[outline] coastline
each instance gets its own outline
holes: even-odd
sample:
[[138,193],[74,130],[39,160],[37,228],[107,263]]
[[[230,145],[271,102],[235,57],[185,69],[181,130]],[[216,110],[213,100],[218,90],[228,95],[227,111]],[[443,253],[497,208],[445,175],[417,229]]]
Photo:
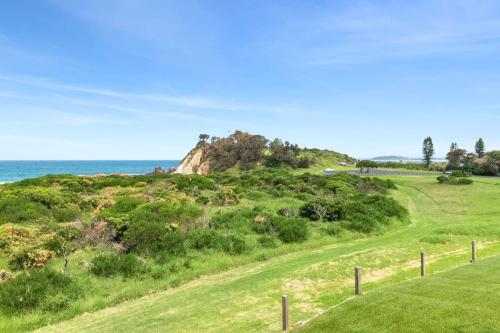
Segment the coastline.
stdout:
[[118,175],[129,176],[141,175],[153,172],[158,167],[162,167],[164,171],[170,168],[175,168],[180,164],[181,160],[148,160],[122,161],[110,160],[108,161],[0,161],[0,185],[3,184],[17,182],[25,179],[36,178],[48,175],[70,174],[85,177]]

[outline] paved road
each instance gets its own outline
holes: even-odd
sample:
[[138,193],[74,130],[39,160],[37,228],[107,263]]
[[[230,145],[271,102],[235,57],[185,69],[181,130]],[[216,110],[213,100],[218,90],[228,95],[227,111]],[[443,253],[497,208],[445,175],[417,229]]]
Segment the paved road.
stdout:
[[416,172],[408,171],[387,170],[383,169],[370,169],[369,172],[363,171],[362,174],[359,170],[337,171],[334,173],[340,173],[345,172],[349,174],[358,175],[393,175],[420,176],[434,176],[434,177],[440,174],[440,173],[421,172],[415,171]]

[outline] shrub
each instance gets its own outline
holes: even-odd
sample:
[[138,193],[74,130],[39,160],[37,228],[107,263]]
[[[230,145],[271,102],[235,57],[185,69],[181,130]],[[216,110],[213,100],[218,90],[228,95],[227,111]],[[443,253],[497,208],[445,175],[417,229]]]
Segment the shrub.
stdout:
[[442,184],[447,183],[448,179],[448,177],[446,176],[440,175],[442,176],[438,176],[437,179],[440,184]]
[[91,273],[97,276],[104,277],[110,277],[118,275],[128,278],[136,276],[144,272],[144,265],[138,260],[136,256],[132,254],[114,253],[108,253],[93,257],[91,264]]
[[9,267],[16,270],[32,268],[40,268],[44,267],[47,262],[54,256],[54,252],[49,250],[41,249],[32,249],[28,250],[23,250],[15,254],[9,262]]
[[1,194],[2,197],[11,197],[22,198],[34,203],[38,203],[50,209],[56,207],[65,207],[71,203],[76,203],[76,198],[75,194],[65,192],[65,193],[50,188],[38,187],[24,187],[26,188],[11,189],[3,191]]
[[322,198],[317,198],[310,201],[303,205],[300,209],[300,216],[316,221],[316,220],[335,221],[340,220],[344,215],[341,203],[337,202],[330,201]]
[[209,197],[205,195],[201,195],[196,198],[196,203],[202,204],[203,205],[207,205],[210,201]]
[[301,219],[295,218],[273,217],[270,222],[272,228],[276,230],[278,238],[282,241],[286,243],[302,242],[306,240],[309,234],[308,227],[305,221]]
[[184,239],[183,235],[176,231],[170,230],[164,225],[152,222],[144,222],[140,223],[132,224],[125,234],[125,240],[124,244],[134,252],[160,258],[165,259],[169,256],[181,256],[185,254]]
[[461,185],[468,185],[473,183],[473,180],[468,178],[459,178],[458,180],[458,184]]
[[80,290],[74,282],[67,276],[56,271],[44,268],[27,271],[21,273],[14,278],[0,284],[0,311],[5,314],[13,315],[28,311],[39,309],[43,311],[57,311],[68,306],[70,302],[78,298]]
[[462,176],[459,178],[458,178],[454,176],[438,176],[437,179],[440,184],[460,185],[468,185],[473,183],[473,180],[468,178],[464,178],[464,176]]
[[297,163],[297,168],[309,168],[311,166],[312,162],[309,158],[305,157],[303,157],[299,159]]
[[286,217],[294,217],[298,215],[298,213],[295,209],[286,207],[288,208],[282,208],[277,211],[278,215],[280,215]]
[[276,239],[274,236],[270,235],[263,235],[258,238],[258,243],[259,241],[260,245],[266,248],[273,248],[277,247],[277,244]]
[[105,210],[108,213],[115,214],[119,214],[128,213],[132,211],[138,207],[147,202],[142,198],[130,197],[126,196],[128,197],[123,197],[117,198],[115,204],[109,208]]
[[0,199],[0,224],[9,223],[14,223],[35,222],[44,221],[48,219],[50,215],[50,211],[46,207],[39,203],[30,202],[30,201],[24,198],[16,197],[6,197]]
[[50,239],[46,242],[44,244],[44,248],[57,254],[58,255],[63,255],[68,253],[71,251],[72,247],[70,243],[65,241],[62,237],[57,236]]
[[222,236],[219,232],[211,229],[196,228],[198,229],[193,230],[188,233],[187,240],[189,244],[192,248],[200,250],[217,248],[221,242]]
[[454,170],[451,175],[454,177],[459,178],[465,177],[469,177],[470,175],[469,173],[463,170]]
[[239,203],[239,196],[235,192],[231,190],[226,189],[224,190],[219,191],[212,197],[211,201],[216,205],[223,206],[235,205]]
[[332,223],[334,224],[329,224],[325,226],[322,230],[328,235],[332,236],[336,236],[339,235],[344,232],[344,231],[343,227],[340,224],[336,223]]
[[181,224],[194,223],[194,219],[200,214],[200,210],[196,206],[184,201],[179,203],[157,202],[142,205],[131,213],[129,225],[127,230],[124,234],[124,241],[125,245],[134,251],[145,254],[153,254],[156,252],[173,255],[182,255],[185,251],[183,244],[183,236],[177,232]]
[[64,207],[60,208],[56,208],[52,209],[52,214],[54,218],[57,222],[67,222],[74,221],[80,214],[80,212],[78,208],[74,207]]
[[247,249],[246,241],[245,240],[243,236],[233,234],[229,234],[231,235],[225,236],[222,240],[221,247],[223,251],[229,254],[234,255],[238,255],[244,253]]
[[248,232],[250,229],[250,227],[255,218],[259,213],[251,209],[245,208],[240,208],[240,209],[227,212],[222,212],[220,211],[214,214],[209,224],[213,228],[217,229],[232,230],[236,230],[240,232]]
[[[395,217],[399,219],[403,219],[408,213],[406,209],[395,200],[393,198],[387,197],[380,195],[372,195],[374,196],[369,196],[362,200],[365,205],[369,205],[384,217]],[[381,219],[380,222],[386,221],[385,219]]]

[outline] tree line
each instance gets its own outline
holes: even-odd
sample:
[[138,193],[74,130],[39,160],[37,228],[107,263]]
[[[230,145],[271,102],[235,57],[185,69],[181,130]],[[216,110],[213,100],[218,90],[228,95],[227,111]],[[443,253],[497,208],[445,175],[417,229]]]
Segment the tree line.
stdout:
[[[446,170],[460,170],[478,175],[497,175],[500,169],[500,150],[494,150],[487,152],[485,143],[483,139],[479,138],[475,143],[473,152],[468,152],[466,149],[460,148],[456,142],[452,142],[449,150],[446,156],[447,161]],[[426,137],[423,142],[422,155],[423,165],[430,170],[432,163],[432,159],[435,153],[434,145],[431,137]]]

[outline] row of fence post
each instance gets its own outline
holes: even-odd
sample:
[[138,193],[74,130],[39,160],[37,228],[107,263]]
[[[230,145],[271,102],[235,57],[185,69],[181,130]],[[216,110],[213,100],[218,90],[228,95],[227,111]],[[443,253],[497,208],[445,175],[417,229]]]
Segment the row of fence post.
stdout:
[[[289,328],[289,317],[288,296],[283,294],[282,299],[282,331],[287,331]],[[357,265],[354,269],[354,289],[355,295],[361,295],[362,291],[361,274],[361,267]],[[422,250],[420,253],[420,271],[422,277],[426,275],[426,263],[425,254]],[[473,239],[472,244],[471,263],[475,263],[477,258],[476,255],[476,241]]]

